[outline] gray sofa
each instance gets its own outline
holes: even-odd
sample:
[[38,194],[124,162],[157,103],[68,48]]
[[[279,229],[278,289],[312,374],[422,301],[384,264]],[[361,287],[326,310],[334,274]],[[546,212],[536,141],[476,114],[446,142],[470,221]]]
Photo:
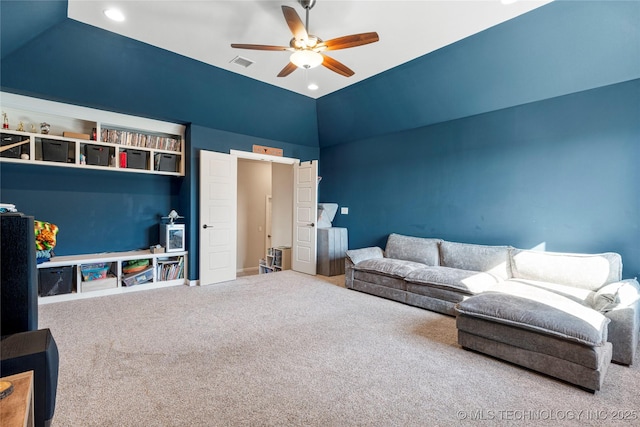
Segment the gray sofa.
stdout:
[[375,247],[347,251],[345,263],[345,287],[457,317],[458,341],[465,348],[475,350],[552,375],[591,390],[599,389],[610,360],[623,364],[632,364],[638,344],[640,324],[640,287],[635,279],[622,280],[622,263],[620,255],[615,253],[577,254],[546,252],[519,249],[508,246],[487,246],[392,234],[388,238],[385,250]]

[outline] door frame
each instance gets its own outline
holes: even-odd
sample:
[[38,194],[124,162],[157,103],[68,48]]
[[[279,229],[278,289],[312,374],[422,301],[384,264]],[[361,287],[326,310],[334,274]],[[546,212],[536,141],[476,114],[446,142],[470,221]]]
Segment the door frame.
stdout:
[[[276,163],[288,164],[292,166],[292,167],[297,164],[300,165],[300,160],[295,158],[290,158],[257,153],[243,151],[237,150],[230,150],[228,155],[236,158],[236,165],[238,159],[246,159],[251,160],[266,161]],[[237,184],[237,170],[236,172],[236,186]],[[236,225],[236,234],[237,232],[237,223]],[[313,160],[313,162],[317,162],[317,160]],[[235,265],[234,267],[234,273],[235,271]],[[202,230],[199,231],[202,233]],[[295,182],[294,185],[295,188]],[[317,192],[317,186],[316,189]],[[295,203],[294,206],[295,209]]]
[[241,159],[255,160],[272,162],[276,163],[291,164],[299,163],[301,161],[299,159],[284,157],[270,155],[258,153],[249,152],[231,149],[229,154],[238,158]]
[[[297,163],[301,163],[299,159],[286,157],[276,156],[266,154],[250,152],[238,150],[230,149],[229,154],[239,159],[250,160],[264,161],[273,163],[277,163],[293,165]],[[266,237],[268,230],[265,229],[265,253],[268,249],[268,245],[267,241],[271,240]],[[271,195],[269,195],[266,200],[267,210],[271,199]]]

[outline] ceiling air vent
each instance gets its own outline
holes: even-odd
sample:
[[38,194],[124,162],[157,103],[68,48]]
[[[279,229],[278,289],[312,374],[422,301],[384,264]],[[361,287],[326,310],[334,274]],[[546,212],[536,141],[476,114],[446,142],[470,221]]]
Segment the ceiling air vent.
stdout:
[[232,63],[236,64],[245,68],[247,68],[255,62],[251,60],[250,59],[239,56],[237,56],[231,60],[230,63]]

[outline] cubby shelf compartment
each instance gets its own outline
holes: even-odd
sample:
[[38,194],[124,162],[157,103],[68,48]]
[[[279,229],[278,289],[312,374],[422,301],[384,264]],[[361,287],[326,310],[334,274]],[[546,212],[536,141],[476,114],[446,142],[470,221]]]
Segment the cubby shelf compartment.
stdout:
[[[146,173],[175,176],[184,176],[185,167],[184,144],[185,126],[177,124],[50,101],[13,94],[0,92],[3,112],[7,113],[10,120],[10,129],[1,129],[3,138],[23,138],[26,143],[21,146],[19,155],[6,153],[0,154],[0,161],[5,162],[35,165],[43,165],[138,173]],[[43,140],[67,145],[68,153],[65,159],[51,160],[42,155]],[[115,130],[137,137],[127,139],[108,139],[109,132]],[[142,164],[125,164],[124,155],[134,156],[145,159]],[[37,133],[37,129],[43,121],[52,125],[48,134]],[[21,121],[26,131],[12,130],[17,127]],[[81,139],[82,135],[92,137],[95,129],[95,139]],[[103,151],[103,157],[95,157],[96,151]],[[7,145],[11,142],[3,140],[3,145]],[[28,158],[22,159],[21,154],[26,154]]]
[[263,274],[268,273],[291,269],[291,247],[278,247],[276,248],[268,248],[266,258],[259,261],[259,274]]
[[[148,250],[139,250],[141,251],[115,252],[52,257],[50,261],[38,264],[38,269],[65,266],[73,266],[76,276],[76,283],[80,284],[73,293],[49,296],[39,298],[39,304],[43,304],[131,292],[155,289],[186,284],[186,279],[187,252],[158,253],[153,254]],[[152,280],[146,283],[124,286],[122,282],[125,275],[122,268],[125,261],[139,260],[150,259],[149,267],[153,270]],[[104,283],[106,288],[100,288],[100,285],[82,280],[81,267],[92,264],[102,264],[108,264],[110,273],[117,282],[117,286],[110,286],[108,281]],[[177,278],[163,281],[159,274],[165,265],[173,261],[180,265],[179,273],[172,276]]]

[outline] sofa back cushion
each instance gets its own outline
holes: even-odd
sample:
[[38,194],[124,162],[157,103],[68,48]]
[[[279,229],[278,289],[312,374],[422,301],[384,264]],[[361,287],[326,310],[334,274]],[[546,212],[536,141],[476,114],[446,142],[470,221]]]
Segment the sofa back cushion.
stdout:
[[441,252],[440,264],[443,266],[471,271],[486,272],[502,279],[508,279],[510,276],[509,256],[510,246],[493,246],[451,242],[443,241],[440,246]]
[[438,247],[441,240],[432,238],[424,238],[408,236],[392,233],[388,238],[385,250],[385,257],[390,258],[411,261],[421,263],[430,266],[437,266],[439,263],[439,251]]
[[621,257],[618,253],[581,254],[550,252],[545,252],[517,249],[513,249],[511,262],[513,277],[555,283],[577,287],[594,291],[606,284],[621,281],[622,269]]

